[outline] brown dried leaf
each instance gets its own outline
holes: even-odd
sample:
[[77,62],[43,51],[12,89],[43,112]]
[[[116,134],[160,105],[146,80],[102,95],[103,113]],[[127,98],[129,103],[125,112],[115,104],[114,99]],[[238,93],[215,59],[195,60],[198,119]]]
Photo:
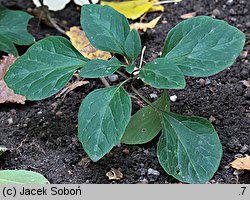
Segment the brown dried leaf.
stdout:
[[76,89],[76,88],[89,83],[89,81],[83,80],[76,80],[75,82],[71,83],[70,83],[63,89],[57,94],[55,98],[61,97],[62,95],[66,96],[69,92],[75,89]]
[[75,27],[71,27],[69,31],[66,32],[66,34],[70,39],[70,40],[75,48],[85,57],[92,60],[93,59],[100,59],[107,60],[112,57],[110,53],[108,52],[101,51],[94,48],[90,43],[84,32],[85,31],[80,30],[78,27],[74,26]]
[[80,162],[78,164],[84,168],[85,169],[88,167],[91,162],[91,160],[88,156],[83,158],[82,158]]
[[187,13],[180,16],[181,19],[188,19],[196,16],[196,12],[190,12],[192,13]]
[[246,80],[242,80],[244,81],[239,81],[243,83],[243,85],[247,86],[245,87],[250,87],[250,82]]
[[10,54],[7,56],[3,56],[3,60],[0,60],[0,104],[3,103],[18,103],[25,104],[25,102],[26,98],[24,96],[18,95],[13,92],[13,90],[9,89],[5,82],[4,82],[3,78],[6,73],[11,65],[12,65],[17,58]]
[[111,168],[111,170],[110,171],[106,173],[106,175],[109,179],[110,180],[119,180],[123,178],[123,174],[121,173],[119,169]]
[[141,22],[139,23],[137,22],[133,24],[130,24],[130,29],[134,29],[138,31],[142,31],[145,32],[148,30],[146,29],[151,29],[155,27],[161,17],[160,15],[159,17],[158,17],[147,23],[141,23]]
[[230,163],[231,167],[232,167],[238,170],[246,170],[250,171],[250,156],[247,156],[243,158],[238,158],[234,160],[234,161]]

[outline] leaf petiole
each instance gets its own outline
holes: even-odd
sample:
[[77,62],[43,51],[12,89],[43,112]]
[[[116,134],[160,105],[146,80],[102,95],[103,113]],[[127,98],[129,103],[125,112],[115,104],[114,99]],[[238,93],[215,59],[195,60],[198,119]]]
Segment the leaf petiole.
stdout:
[[133,87],[133,84],[131,84],[131,88],[134,93],[135,91],[136,96],[137,95],[145,102],[155,110],[156,112],[161,113],[162,111],[151,103],[148,99],[143,96],[138,90]]

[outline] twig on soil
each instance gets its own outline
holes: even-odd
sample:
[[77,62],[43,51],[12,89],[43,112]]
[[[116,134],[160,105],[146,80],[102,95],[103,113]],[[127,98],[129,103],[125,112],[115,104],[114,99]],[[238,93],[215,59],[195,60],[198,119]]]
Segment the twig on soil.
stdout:
[[156,2],[152,5],[160,5],[170,3],[177,3],[183,1],[181,0],[165,0],[167,1],[162,1]]
[[23,140],[21,142],[19,146],[15,149],[16,151],[23,146],[23,143],[27,141],[28,133]]

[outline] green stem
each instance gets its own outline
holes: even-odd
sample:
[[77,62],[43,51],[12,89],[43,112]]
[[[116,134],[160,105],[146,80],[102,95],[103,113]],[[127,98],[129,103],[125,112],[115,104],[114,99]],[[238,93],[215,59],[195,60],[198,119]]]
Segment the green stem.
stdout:
[[133,79],[134,78],[130,77],[124,81],[121,83],[120,82],[120,87]]
[[122,72],[118,70],[118,71],[115,72],[117,73],[123,77],[123,78],[128,79],[129,77]]
[[104,85],[106,87],[110,87],[110,85],[107,80],[103,77],[101,77],[99,78]]
[[131,85],[131,89],[133,90],[133,93],[134,91],[136,95],[137,95],[145,102],[150,106],[157,112],[161,112],[161,110],[154,106],[149,100],[139,93],[139,91],[133,87],[132,83]]

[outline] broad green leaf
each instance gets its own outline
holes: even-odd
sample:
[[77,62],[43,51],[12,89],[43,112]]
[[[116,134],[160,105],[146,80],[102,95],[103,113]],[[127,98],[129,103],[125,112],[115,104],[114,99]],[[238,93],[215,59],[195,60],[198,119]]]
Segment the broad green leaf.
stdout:
[[[159,115],[150,105],[144,107],[138,111],[132,116],[124,134],[122,138],[121,142],[127,144],[143,144],[152,140],[160,131],[162,129],[161,124],[161,120]],[[156,107],[162,110],[166,111],[170,111],[170,107],[169,96],[167,92],[164,92],[160,98],[154,102],[152,104]]]
[[82,56],[71,44],[68,40],[62,37],[58,36],[52,36],[44,39],[38,42],[31,46],[25,54],[16,60],[5,75],[4,79],[7,84],[9,88],[13,89],[16,94],[20,94],[24,96],[30,100],[39,100],[51,96],[61,90],[67,83],[71,78],[75,70],[82,67],[86,64],[87,59]]
[[83,29],[91,44],[96,48],[103,51],[113,52],[118,54],[125,55],[124,45],[127,37],[130,31],[129,23],[125,17],[121,14],[112,8],[108,6],[94,5],[83,5],[82,7],[81,20],[81,24]]
[[81,76],[87,78],[97,78],[103,76],[109,76],[119,69],[122,64],[116,57],[113,57],[112,59],[108,61],[99,59],[92,60],[87,63],[81,70],[79,74]]
[[27,32],[27,28],[28,22],[32,17],[32,16],[24,12],[20,11],[14,11],[1,7],[0,8],[0,50],[2,50],[6,52],[15,55],[16,57],[18,53],[14,45],[14,44],[23,45],[29,45],[33,43],[35,41],[32,35]]
[[138,32],[134,29],[133,30],[132,29],[126,39],[125,44],[125,52],[127,56],[129,59],[130,63],[134,62],[140,53],[141,51],[141,40]]
[[172,113],[163,113],[162,120],[163,131],[158,144],[157,151],[158,158],[162,167],[169,174],[181,181],[189,183],[204,183],[210,180],[218,169],[222,155],[222,147],[218,136],[215,130],[209,121],[203,118],[194,116],[188,117],[179,115]]
[[42,175],[36,172],[29,171],[23,170],[0,170],[0,184],[46,184],[50,182]]
[[181,89],[185,87],[185,79],[183,74],[181,70],[174,64],[163,58],[158,58],[144,65],[140,71],[139,75],[140,79],[150,85],[160,89]]
[[245,42],[245,35],[241,31],[224,21],[214,19],[210,17],[203,16],[199,17],[195,17],[184,21],[180,23],[170,31],[165,42],[164,48],[162,56],[174,63],[183,71],[184,75],[193,76],[209,76],[217,73],[225,69],[234,63],[235,60],[242,50]]
[[95,90],[88,95],[83,101],[80,107],[78,118],[78,133],[79,139],[82,144],[84,149],[89,156],[93,161],[97,161],[110,151],[114,146],[118,144],[121,139],[126,127],[129,122],[130,117],[131,113],[131,102],[130,98],[128,94],[122,87],[118,86],[114,86],[112,87],[104,88]]

